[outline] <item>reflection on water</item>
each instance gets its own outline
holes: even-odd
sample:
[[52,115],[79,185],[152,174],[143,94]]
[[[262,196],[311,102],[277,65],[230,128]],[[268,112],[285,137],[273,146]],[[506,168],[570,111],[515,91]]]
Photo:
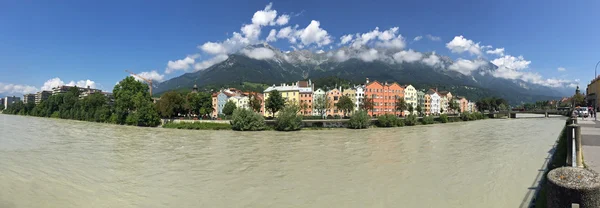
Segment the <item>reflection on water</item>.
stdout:
[[0,207],[400,207],[517,207],[523,199],[564,123],[563,118],[537,119],[505,119],[387,129],[349,130],[310,130],[288,133],[272,132],[195,131],[132,127],[63,120],[0,115]]

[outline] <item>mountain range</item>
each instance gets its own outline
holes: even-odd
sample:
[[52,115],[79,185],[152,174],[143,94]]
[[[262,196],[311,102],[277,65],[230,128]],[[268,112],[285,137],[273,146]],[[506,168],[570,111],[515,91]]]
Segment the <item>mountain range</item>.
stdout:
[[[353,83],[364,83],[366,79],[411,84],[418,88],[438,87],[443,89],[452,90],[453,94],[463,95],[472,100],[476,100],[482,97],[493,96],[503,97],[513,104],[543,100],[555,99],[568,94],[558,89],[519,80],[499,78],[490,74],[499,68],[487,60],[480,59],[482,64],[468,75],[448,69],[454,62],[450,57],[438,55],[438,65],[427,64],[422,61],[402,62],[398,63],[392,60],[376,59],[366,61],[362,58],[356,58],[370,49],[357,49],[345,47],[327,52],[319,51],[300,50],[284,52],[267,44],[250,45],[236,53],[228,55],[227,59],[206,69],[184,74],[156,85],[154,91],[158,94],[169,90],[190,89],[195,83],[199,86],[214,85],[223,85],[246,82],[270,84],[276,84],[308,79],[317,79],[327,77],[336,77],[347,80]],[[388,53],[386,57],[392,57],[394,51],[383,51],[377,53]],[[427,57],[432,53],[424,53],[422,57]],[[265,52],[257,56],[255,52]]]

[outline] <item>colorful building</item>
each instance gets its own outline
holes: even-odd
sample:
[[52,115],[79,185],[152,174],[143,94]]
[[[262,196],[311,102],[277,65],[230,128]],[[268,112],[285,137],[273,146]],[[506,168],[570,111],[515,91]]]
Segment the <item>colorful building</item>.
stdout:
[[341,91],[341,86],[340,89],[336,89],[330,90],[326,92],[327,99],[331,100],[329,101],[331,106],[326,111],[327,118],[328,117],[343,116],[343,112],[342,110],[338,110],[336,106],[334,105],[338,103],[341,96],[343,95]]
[[439,115],[440,113],[441,102],[441,98],[437,91],[433,89],[431,89],[426,93],[429,95],[430,99],[430,111],[429,111],[431,115]]
[[404,90],[401,86],[396,83],[388,84],[387,82],[381,83],[377,81],[369,82],[368,77],[365,86],[365,98],[373,99],[374,107],[373,111],[368,112],[370,116],[375,116],[382,115],[388,113],[393,114],[398,116],[402,113],[395,110],[396,99],[404,97]]
[[313,104],[314,100],[313,97],[314,85],[310,80],[308,81],[299,81],[298,83],[300,98],[299,98],[301,110],[300,114],[307,116],[311,116],[313,113]]
[[245,109],[249,109],[249,98],[246,96],[240,95],[236,95],[231,97],[230,98],[229,96],[228,101],[231,101],[235,103],[237,109],[238,108]]
[[[417,106],[420,106],[422,114],[423,113],[427,112],[426,111],[425,104],[425,92],[421,91],[417,91]],[[416,108],[415,109],[416,111]]]
[[[345,96],[349,97],[351,99],[355,106],[354,110],[356,110],[356,106],[357,100],[356,95],[357,97],[356,93],[356,89],[354,88],[346,88],[348,89],[344,89],[342,93]],[[350,113],[349,111],[348,113]]]
[[425,93],[424,94],[425,104],[425,108],[423,110],[425,113],[425,115],[429,115],[431,114],[430,110],[431,112],[431,96],[429,94]]
[[461,113],[466,112],[471,112],[469,111],[468,110],[468,105],[469,101],[464,97],[460,96],[456,96],[454,100],[456,100],[460,109],[460,111]]
[[326,92],[323,90],[319,88],[313,92],[313,106],[312,113],[313,111],[313,116],[321,116],[318,111],[315,107],[314,102],[322,98],[322,99],[326,99]]
[[356,90],[356,96],[355,94],[356,99],[355,106],[355,110],[359,110],[364,100],[365,93],[364,92],[364,85],[357,85],[359,86],[354,86],[355,92]]
[[410,112],[407,110],[406,109],[405,114],[412,114],[416,112],[416,109],[418,102],[417,90],[411,85],[405,85],[404,88],[404,99],[407,104],[407,105],[412,106],[413,111],[411,112]]

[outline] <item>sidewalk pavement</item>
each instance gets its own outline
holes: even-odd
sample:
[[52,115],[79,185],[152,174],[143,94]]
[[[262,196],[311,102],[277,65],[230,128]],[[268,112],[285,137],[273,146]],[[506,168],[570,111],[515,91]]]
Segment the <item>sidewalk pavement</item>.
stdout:
[[588,168],[600,173],[600,117],[597,121],[593,118],[585,118],[587,119],[578,118],[578,123],[581,127],[582,141],[583,156],[585,165],[587,165]]

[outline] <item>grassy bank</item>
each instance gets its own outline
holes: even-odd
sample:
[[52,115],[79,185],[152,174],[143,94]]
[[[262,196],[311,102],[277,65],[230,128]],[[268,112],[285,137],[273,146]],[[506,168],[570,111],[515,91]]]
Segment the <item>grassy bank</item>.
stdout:
[[572,122],[568,118],[565,126],[561,132],[559,137],[557,141],[556,147],[553,155],[547,166],[542,179],[540,183],[541,183],[540,192],[539,190],[538,195],[535,199],[535,208],[543,208],[547,207],[546,202],[546,193],[547,189],[546,180],[548,172],[556,168],[562,167],[566,166],[567,152],[567,143],[566,126]]
[[184,129],[203,130],[231,130],[232,128],[230,124],[224,123],[217,123],[203,122],[199,122],[189,123],[184,122],[180,123],[167,123],[162,126],[164,128]]

